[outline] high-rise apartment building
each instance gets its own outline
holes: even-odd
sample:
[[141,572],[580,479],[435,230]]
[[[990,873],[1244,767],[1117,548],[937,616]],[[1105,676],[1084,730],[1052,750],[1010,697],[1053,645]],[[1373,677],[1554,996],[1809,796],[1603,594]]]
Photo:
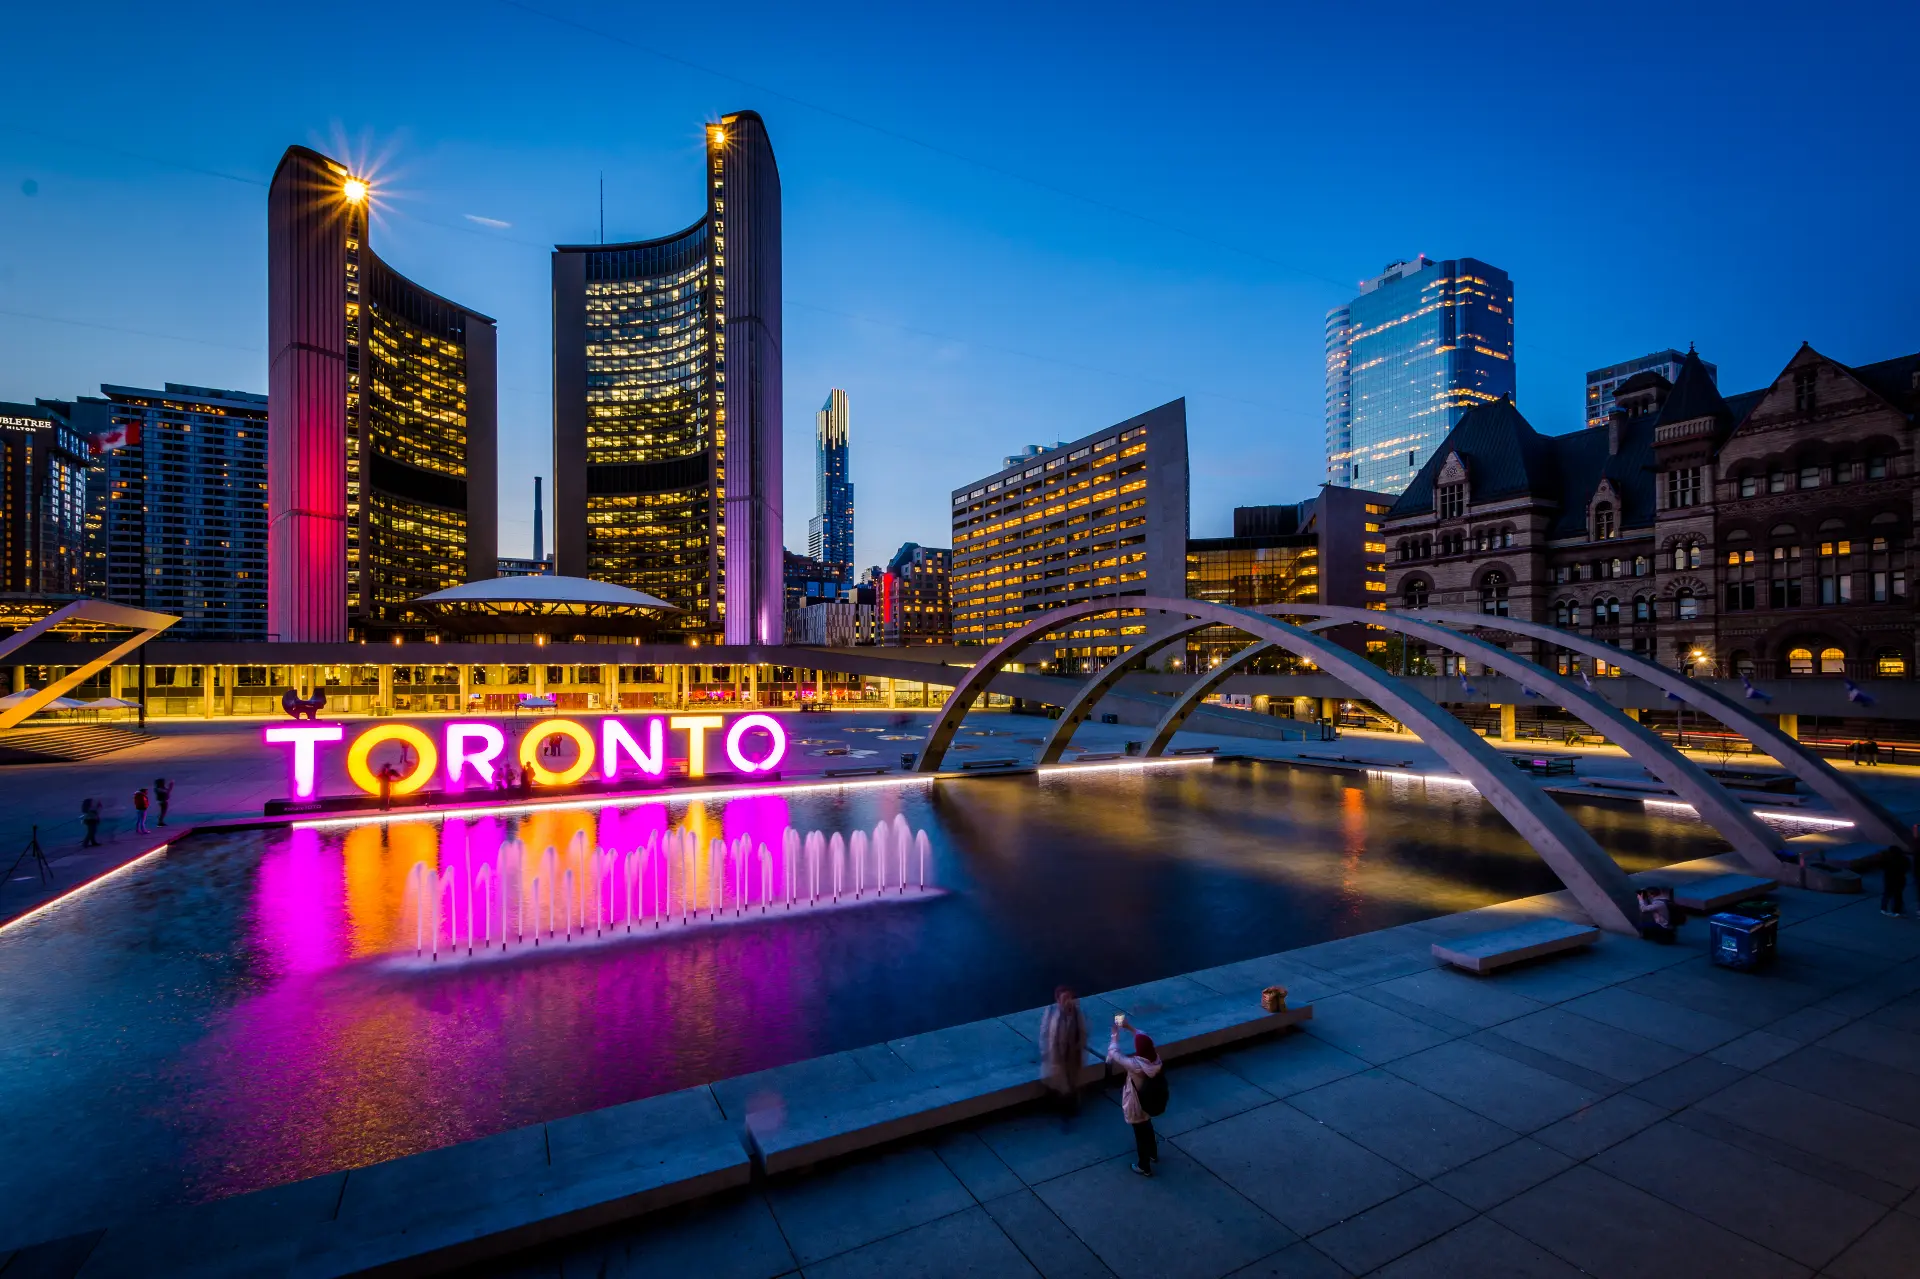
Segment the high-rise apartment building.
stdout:
[[879,611],[884,645],[947,644],[953,641],[951,580],[952,554],[950,549],[928,548],[910,542],[902,545],[881,577]]
[[850,417],[846,391],[835,388],[816,415],[816,478],[815,513],[809,524],[809,557],[838,568],[844,583],[850,588],[853,581],[854,487],[850,479],[849,464]]
[[707,128],[704,214],[686,230],[664,238],[615,244],[558,246],[553,253],[555,550],[558,573],[627,585],[679,608],[662,631],[741,644],[779,642],[783,634],[781,197],[778,169],[764,125],[754,112],[736,112]]
[[1423,256],[1390,264],[1379,276],[1362,283],[1360,295],[1346,306],[1329,312],[1326,328],[1327,482],[1394,495],[1402,491],[1466,410],[1514,394],[1513,288],[1505,272],[1472,258],[1434,262]]
[[[1035,616],[1065,604],[1109,596],[1184,596],[1188,511],[1188,477],[1185,400],[1178,400],[1072,441],[1006,458],[1001,469],[952,492],[953,563],[952,568],[953,625],[955,642],[991,644]],[[1122,632],[1138,628],[1132,620],[1089,620],[1060,651],[1061,656],[1091,660],[1117,653]]]
[[[1607,425],[1615,407],[1615,392],[1628,380],[1643,372],[1659,374],[1670,385],[1677,383],[1688,354],[1670,348],[1665,350],[1588,372],[1586,376],[1585,418],[1587,427],[1603,427]],[[1717,383],[1717,366],[1705,361],[1699,361],[1709,379]]]
[[417,628],[407,602],[439,589],[493,576],[497,558],[497,342],[494,320],[418,286],[381,260],[369,242],[369,210],[379,194],[343,164],[303,147],[291,147],[277,169],[269,190],[269,637],[284,641],[338,641]]
[[170,632],[184,639],[265,640],[268,634],[268,495],[269,401],[265,395],[168,383],[162,391],[104,385],[107,428],[93,436],[88,501],[88,594],[117,603],[172,614],[182,619]]
[[0,592],[38,596],[79,596],[84,590],[87,444],[82,436],[46,406],[0,403]]

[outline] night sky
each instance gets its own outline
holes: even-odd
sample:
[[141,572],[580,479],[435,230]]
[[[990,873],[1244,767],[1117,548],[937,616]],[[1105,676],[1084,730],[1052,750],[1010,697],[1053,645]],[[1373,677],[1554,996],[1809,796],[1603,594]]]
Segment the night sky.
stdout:
[[805,550],[814,412],[833,385],[851,395],[860,565],[884,561],[903,540],[947,545],[947,492],[1025,444],[1075,437],[1183,394],[1189,399],[1195,535],[1226,533],[1232,505],[1309,497],[1322,477],[1322,318],[1390,259],[1476,255],[1514,277],[1520,408],[1543,431],[1578,427],[1586,369],[1694,341],[1732,392],[1771,380],[1803,339],[1845,363],[1891,358],[1920,344],[1920,171],[1912,74],[1920,5],[1514,5],[1004,6],[640,5],[479,0],[428,5],[9,5],[5,19],[10,88],[0,104],[0,400],[97,394],[98,384],[183,382],[265,392],[265,184],[286,144],[307,143],[375,170],[382,204],[372,243],[399,271],[500,321],[503,553],[530,553],[531,480],[550,471],[549,245],[595,240],[603,172],[608,240],[663,236],[701,216],[702,124],[744,107],[766,117],[785,186],[787,544]]

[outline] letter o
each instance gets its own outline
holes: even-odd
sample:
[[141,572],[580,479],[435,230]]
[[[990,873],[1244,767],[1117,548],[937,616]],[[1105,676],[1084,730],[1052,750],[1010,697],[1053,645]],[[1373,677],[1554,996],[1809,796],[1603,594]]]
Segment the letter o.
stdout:
[[[529,730],[522,740],[518,756],[520,764],[532,771],[536,783],[545,786],[573,784],[583,778],[595,762],[596,748],[591,734],[576,722],[564,719],[545,720]],[[573,765],[560,772],[551,771],[538,762],[537,747],[548,738],[561,735],[573,741],[578,749],[578,757]]]
[[[743,715],[734,720],[726,733],[725,748],[729,761],[739,772],[747,774],[774,770],[783,760],[788,745],[783,727],[774,717],[761,713]],[[772,749],[759,761],[749,761],[741,748],[746,732],[753,728],[760,728],[772,737]]]
[[439,752],[431,738],[421,730],[406,723],[390,723],[371,728],[358,736],[349,749],[346,762],[349,778],[369,795],[380,795],[380,779],[369,769],[369,757],[373,748],[388,741],[396,741],[414,747],[419,760],[410,773],[393,781],[392,792],[393,796],[405,796],[420,790],[439,768]]

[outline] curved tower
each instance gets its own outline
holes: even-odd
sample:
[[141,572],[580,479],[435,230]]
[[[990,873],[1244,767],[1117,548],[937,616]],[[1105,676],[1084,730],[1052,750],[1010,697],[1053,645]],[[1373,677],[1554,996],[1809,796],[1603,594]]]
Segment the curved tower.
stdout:
[[683,610],[664,629],[731,644],[778,643],[783,637],[780,185],[773,150],[758,114],[737,111],[707,129],[706,214],[684,231],[659,239],[604,245],[556,246],[553,257],[554,353],[554,536],[557,573],[614,582],[663,599]]
[[409,599],[494,574],[496,562],[496,334],[493,320],[420,287],[382,261],[368,244],[369,185],[339,162],[297,145],[285,153],[269,189],[269,637],[283,641],[340,641],[388,634],[421,624],[404,612]]

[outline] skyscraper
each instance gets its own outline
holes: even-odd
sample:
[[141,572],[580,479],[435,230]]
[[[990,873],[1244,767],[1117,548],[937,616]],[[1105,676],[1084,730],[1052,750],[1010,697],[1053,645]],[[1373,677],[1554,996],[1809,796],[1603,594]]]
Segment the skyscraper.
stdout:
[[[1586,378],[1585,419],[1587,427],[1601,427],[1607,425],[1615,406],[1614,393],[1627,380],[1642,372],[1657,373],[1670,384],[1676,384],[1687,357],[1685,353],[1671,348],[1588,372]],[[1710,381],[1717,381],[1717,366],[1702,360],[1701,364]]]
[[809,556],[839,569],[843,584],[850,589],[853,581],[854,514],[854,487],[849,477],[850,414],[846,391],[835,388],[816,415],[816,475],[815,514],[809,522]]
[[85,559],[86,442],[61,416],[44,406],[0,403],[0,592],[38,596],[77,596],[83,591]]
[[1513,289],[1506,273],[1474,258],[1434,262],[1423,257],[1389,264],[1380,276],[1362,283],[1360,295],[1344,307],[1329,311],[1326,329],[1326,411],[1328,483],[1396,495],[1410,483],[1427,457],[1469,408],[1514,394]]
[[115,603],[161,611],[182,618],[170,633],[186,640],[264,640],[268,633],[268,398],[262,395],[168,383],[162,391],[103,385],[109,421],[106,430],[94,436],[89,483],[89,594]]
[[623,584],[667,601],[682,610],[662,627],[737,644],[780,642],[783,634],[781,197],[777,165],[764,125],[756,113],[729,113],[707,130],[704,214],[686,230],[660,239],[615,244],[558,246],[553,253],[555,553],[558,573]]
[[407,601],[442,588],[493,576],[497,559],[496,334],[493,320],[419,287],[376,256],[369,242],[369,209],[378,194],[343,165],[304,147],[288,148],[269,189],[269,636],[284,641],[337,641],[395,632],[408,622]]

